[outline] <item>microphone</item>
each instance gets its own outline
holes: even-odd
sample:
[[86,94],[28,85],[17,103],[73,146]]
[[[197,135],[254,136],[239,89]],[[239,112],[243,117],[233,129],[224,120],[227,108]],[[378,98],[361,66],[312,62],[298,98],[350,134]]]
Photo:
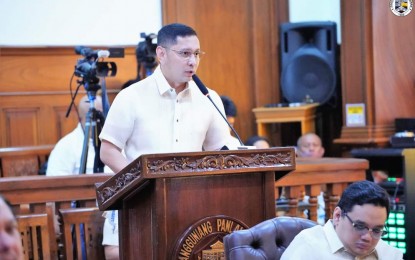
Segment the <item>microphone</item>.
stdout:
[[244,145],[236,131],[228,121],[225,116],[224,116],[220,110],[213,101],[210,96],[207,88],[202,82],[196,74],[195,73],[192,77],[194,82],[195,82],[199,89],[202,93],[204,95],[209,99],[221,116],[225,121],[237,138],[240,143],[240,145],[243,147],[238,147],[238,149],[248,149],[248,147]]
[[75,53],[78,54],[79,54],[87,58],[88,59],[95,58],[93,59],[102,58],[106,58],[110,57],[110,53],[111,54],[109,50],[94,50],[88,47],[80,46],[76,46],[75,49]]
[[[195,73],[192,77],[194,81],[203,95],[207,96],[211,101],[212,102],[213,102],[210,97],[209,94],[209,93],[208,89],[204,85],[196,74]],[[215,107],[217,106],[213,103],[215,106]],[[220,114],[220,111],[219,112]]]
[[97,57],[100,58],[108,58],[110,55],[110,51],[106,50],[98,50],[97,53]]

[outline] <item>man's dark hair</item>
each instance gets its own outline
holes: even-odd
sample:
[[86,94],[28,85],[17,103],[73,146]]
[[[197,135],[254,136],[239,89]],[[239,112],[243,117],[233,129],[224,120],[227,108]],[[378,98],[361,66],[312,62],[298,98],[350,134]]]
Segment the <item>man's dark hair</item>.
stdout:
[[197,36],[197,34],[195,30],[188,26],[183,24],[177,23],[172,23],[174,24],[169,24],[162,27],[159,31],[157,35],[157,45],[160,46],[168,47],[176,44],[177,42],[177,37]]
[[237,109],[236,106],[232,100],[227,96],[221,96],[222,102],[224,106],[225,114],[226,116],[235,117],[236,117],[237,113]]
[[355,205],[363,206],[365,204],[371,204],[375,206],[379,206],[385,208],[387,212],[387,216],[389,216],[389,210],[390,212],[389,203],[389,196],[387,192],[381,187],[377,184],[373,182],[364,180],[364,181],[356,182],[347,187],[344,191],[339,201],[337,206],[341,208],[344,213],[350,212]]

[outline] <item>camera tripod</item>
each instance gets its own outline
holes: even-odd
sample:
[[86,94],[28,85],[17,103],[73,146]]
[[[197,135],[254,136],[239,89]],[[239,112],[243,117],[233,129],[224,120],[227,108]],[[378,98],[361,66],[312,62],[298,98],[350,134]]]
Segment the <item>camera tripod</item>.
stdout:
[[[99,134],[103,126],[105,119],[104,115],[99,111],[97,111],[95,107],[96,93],[101,87],[95,82],[88,83],[89,82],[80,81],[76,92],[72,97],[71,103],[65,116],[68,117],[74,103],[75,98],[79,88],[83,84],[87,91],[87,95],[89,104],[89,108],[86,114],[85,119],[85,125],[83,129],[84,133],[84,137],[79,172],[79,174],[85,174],[86,172],[87,159],[90,140],[92,137],[92,141],[95,152],[93,171],[93,173],[102,173],[104,170],[104,165],[100,158],[100,147],[101,143],[99,139]],[[86,259],[86,249],[85,240],[81,239],[82,260]],[[76,244],[76,237],[75,226],[72,226],[71,229],[72,237],[74,245]],[[79,201],[71,201],[71,208],[78,208],[80,205]],[[81,230],[81,237],[83,237],[84,231],[83,224],[80,224]],[[77,247],[73,247],[73,255],[77,256],[76,248]],[[78,113],[78,117],[80,116]]]
[[93,170],[94,173],[99,173],[104,171],[104,163],[100,159],[100,149],[101,143],[99,139],[99,134],[103,126],[104,121],[104,117],[101,112],[96,110],[95,106],[96,92],[92,91],[87,91],[88,98],[89,102],[89,109],[86,115],[85,121],[84,134],[84,138],[81,158],[80,165],[79,174],[83,174],[86,173],[86,169],[88,153],[90,139],[92,139],[93,146],[95,150],[95,154]]

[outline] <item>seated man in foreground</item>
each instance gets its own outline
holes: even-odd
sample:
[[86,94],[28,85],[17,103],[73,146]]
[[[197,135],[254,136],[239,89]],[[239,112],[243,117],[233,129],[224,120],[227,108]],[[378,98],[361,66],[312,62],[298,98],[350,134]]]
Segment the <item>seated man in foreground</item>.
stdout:
[[19,231],[17,222],[15,217],[12,211],[10,204],[0,195],[0,259],[4,260],[11,259],[16,260],[20,260],[24,259],[22,243],[22,239]]
[[389,245],[380,238],[387,233],[385,225],[389,212],[389,197],[385,190],[373,182],[366,181],[362,181],[351,184],[343,193],[333,213],[333,218],[327,221],[324,226],[317,225],[317,226],[304,230],[297,235],[282,255],[281,259],[369,259],[391,260],[398,259],[403,259],[403,253],[399,250]]

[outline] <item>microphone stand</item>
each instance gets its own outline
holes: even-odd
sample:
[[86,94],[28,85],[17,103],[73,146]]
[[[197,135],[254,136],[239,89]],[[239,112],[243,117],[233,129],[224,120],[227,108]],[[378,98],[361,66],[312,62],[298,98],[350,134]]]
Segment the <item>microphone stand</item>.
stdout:
[[256,147],[249,146],[245,146],[242,141],[235,129],[232,126],[220,110],[211,98],[208,90],[201,81],[195,73],[192,77],[194,81],[198,87],[201,92],[207,97],[214,106],[221,116],[225,121],[235,135],[241,146],[237,148],[240,149],[252,149]]
[[209,99],[221,116],[225,121],[235,135],[235,136],[238,140],[241,146],[245,146],[244,145],[241,139],[236,131],[233,127],[229,122],[227,119],[220,110],[211,98],[209,94],[205,96],[207,96],[208,100]]

